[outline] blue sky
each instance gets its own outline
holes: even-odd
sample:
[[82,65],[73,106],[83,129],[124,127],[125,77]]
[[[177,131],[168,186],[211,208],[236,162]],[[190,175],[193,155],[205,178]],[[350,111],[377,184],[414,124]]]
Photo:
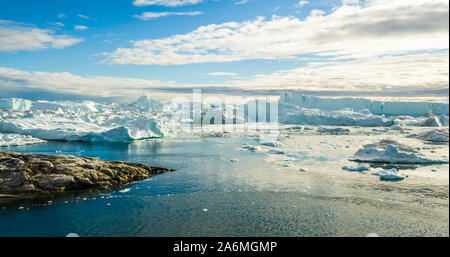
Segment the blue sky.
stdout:
[[[0,18],[0,92],[35,92],[40,89],[45,92],[103,97],[115,97],[125,94],[144,94],[150,88],[176,89],[197,87],[226,88],[233,90],[301,90],[327,94],[346,90],[351,96],[358,92],[382,92],[385,97],[387,90],[397,97],[401,91],[409,91],[412,97],[415,91],[429,89],[430,97],[442,98],[448,83],[448,2],[439,0],[419,1],[393,1],[321,0],[317,1],[281,0],[118,0],[39,1],[27,0],[1,1]],[[375,73],[373,67],[381,68]],[[393,15],[400,12],[401,18]]]

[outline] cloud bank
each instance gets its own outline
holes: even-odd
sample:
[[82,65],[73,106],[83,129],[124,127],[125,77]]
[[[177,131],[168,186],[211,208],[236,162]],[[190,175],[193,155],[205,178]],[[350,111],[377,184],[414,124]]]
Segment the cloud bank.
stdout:
[[27,24],[6,20],[0,20],[0,52],[30,51],[43,50],[43,49],[54,48],[59,49],[71,46],[83,41],[83,39],[65,35],[58,35],[54,30],[48,29],[42,29],[31,26]]

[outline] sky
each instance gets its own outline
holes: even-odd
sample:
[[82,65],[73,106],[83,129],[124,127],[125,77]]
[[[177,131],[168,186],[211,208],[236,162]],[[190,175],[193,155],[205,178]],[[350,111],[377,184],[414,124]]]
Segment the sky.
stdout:
[[17,97],[53,100],[84,99],[129,99],[145,94],[157,97],[191,92],[194,87],[208,93],[244,95],[276,95],[283,91],[297,91],[307,94],[323,96],[351,96],[420,99],[448,99],[449,73],[449,4],[447,0],[198,0],[39,0],[0,0],[0,97]]

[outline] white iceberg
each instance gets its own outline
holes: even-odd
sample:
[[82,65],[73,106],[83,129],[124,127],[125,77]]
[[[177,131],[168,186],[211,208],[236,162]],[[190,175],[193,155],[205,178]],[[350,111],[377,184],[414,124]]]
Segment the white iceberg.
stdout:
[[17,98],[0,98],[0,110],[4,110],[21,111],[26,111],[30,110],[31,106],[32,106],[32,102],[28,100]]
[[429,142],[442,143],[449,142],[449,131],[447,130],[442,130],[436,129],[438,130],[434,130],[422,133],[416,134],[408,135],[409,138],[414,138]]
[[360,165],[352,166],[343,166],[342,169],[345,170],[350,171],[354,171],[359,172],[366,171],[370,170],[370,166],[367,164],[358,164]]
[[384,170],[371,173],[373,174],[371,175],[379,176],[380,178],[380,180],[395,181],[403,180],[407,176],[403,174],[400,174],[397,169],[393,168],[395,169]]
[[439,164],[448,163],[448,160],[429,159],[429,158],[419,156],[414,153],[400,152],[398,147],[390,144],[388,144],[385,149],[377,149],[377,147],[369,147],[366,144],[365,148],[359,149],[353,156],[349,158],[350,161],[365,162],[379,163],[402,164]]
[[327,128],[321,127],[316,130],[320,133],[324,133],[337,134],[343,134],[350,133],[350,130],[345,128],[339,128],[341,127],[335,128]]
[[0,133],[0,147],[19,146],[25,145],[36,144],[45,143],[45,141],[40,139],[34,138],[30,136],[17,134],[6,134]]

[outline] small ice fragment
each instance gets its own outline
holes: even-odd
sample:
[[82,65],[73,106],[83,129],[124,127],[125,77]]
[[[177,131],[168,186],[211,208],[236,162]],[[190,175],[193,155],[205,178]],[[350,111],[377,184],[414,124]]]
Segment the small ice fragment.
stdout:
[[65,236],[67,237],[80,237],[78,234],[74,233],[70,233]]
[[271,141],[261,142],[261,145],[273,147],[280,147],[284,145],[283,143],[277,140],[273,140],[275,141]]
[[282,167],[290,167],[290,163],[288,162],[284,163],[280,163],[279,166]]
[[105,204],[108,206],[111,206],[111,204],[109,203]]
[[306,172],[309,170],[305,168],[299,168],[298,171],[302,172]]
[[207,212],[209,210],[205,208],[205,209],[202,210],[205,212]]
[[239,162],[239,159],[231,159],[230,162]]
[[392,168],[394,169],[384,170],[372,173],[372,175],[379,176],[380,178],[380,180],[397,181],[403,180],[406,176],[407,175],[399,174],[397,170],[398,169]]
[[322,127],[317,130],[320,133],[326,133],[335,134],[346,133],[350,133],[350,131],[349,129],[339,128],[324,128]]
[[367,237],[379,237],[378,234],[374,233],[370,233],[365,236]]
[[117,192],[124,193],[131,191],[131,188],[126,188],[121,190],[120,190]]
[[342,169],[344,170],[351,171],[355,171],[359,172],[366,171],[370,170],[370,166],[367,164],[358,164],[360,165],[352,166],[343,166]]
[[275,154],[286,154],[286,152],[282,150],[272,149],[268,151],[270,152],[268,153]]
[[21,206],[17,208],[20,210],[25,209],[23,208],[25,207]]

